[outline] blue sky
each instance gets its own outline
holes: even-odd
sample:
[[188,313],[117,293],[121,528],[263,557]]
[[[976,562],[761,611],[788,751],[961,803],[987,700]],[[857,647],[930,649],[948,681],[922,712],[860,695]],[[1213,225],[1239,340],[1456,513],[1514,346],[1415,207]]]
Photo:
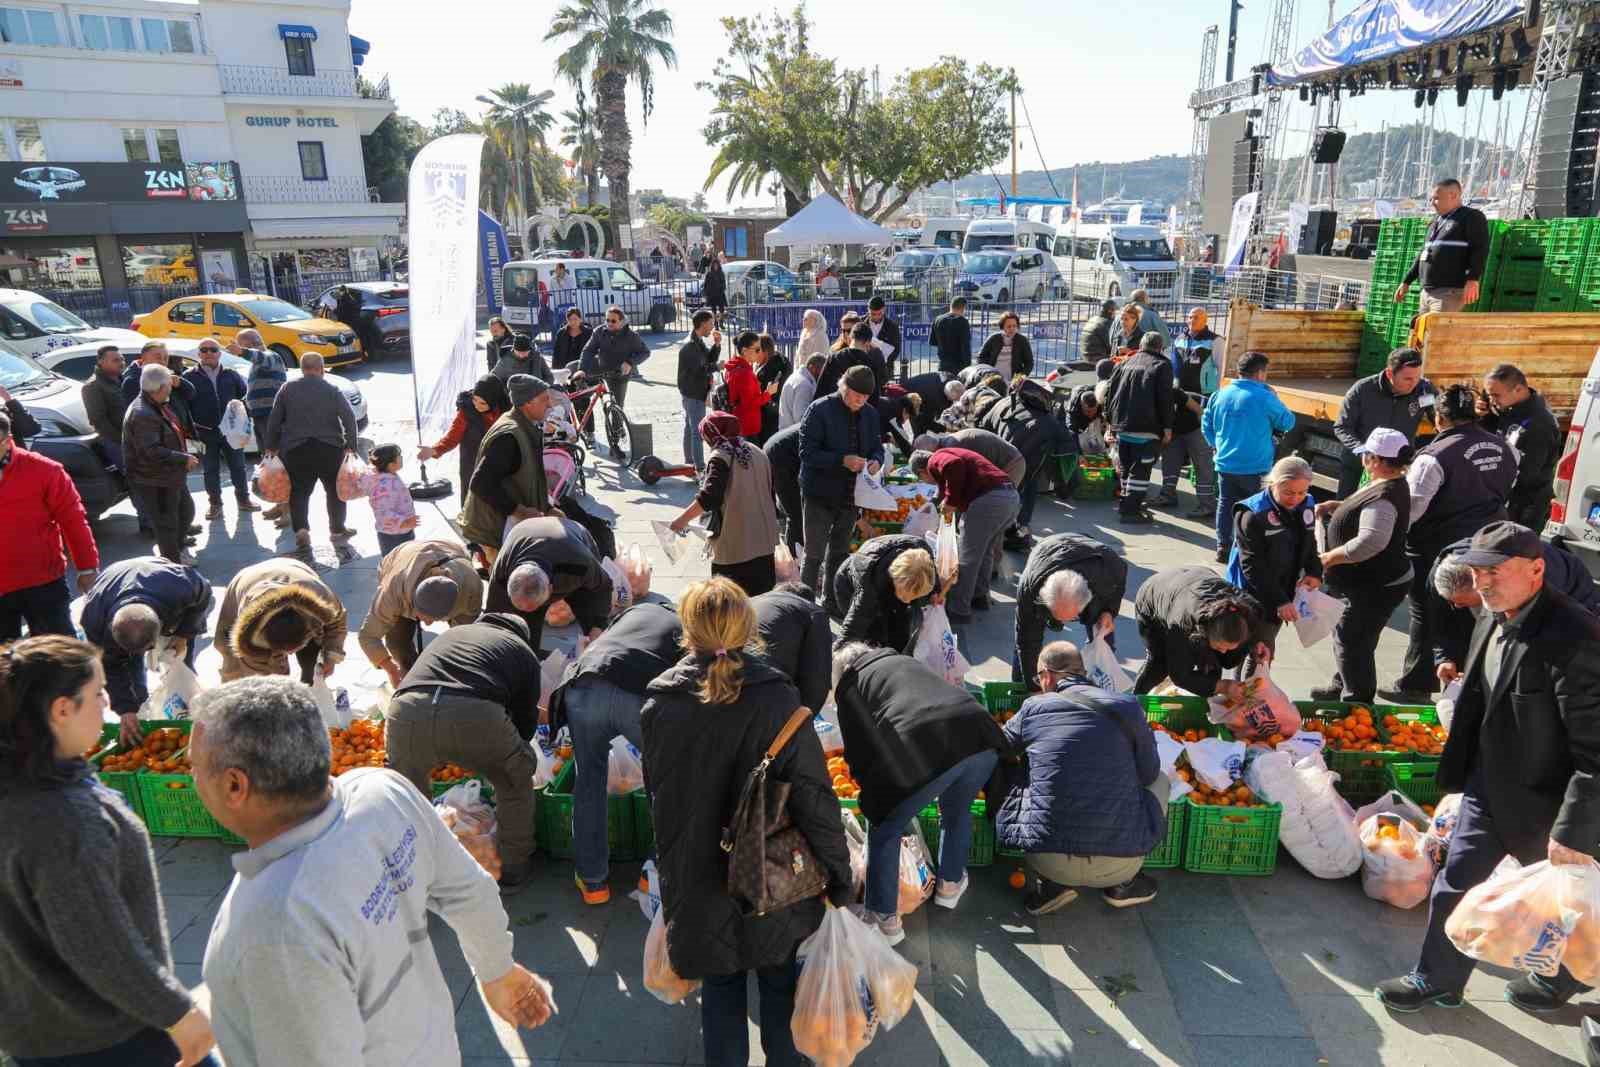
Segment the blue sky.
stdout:
[[[897,73],[949,53],[1018,70],[1034,129],[1023,133],[1022,169],[1038,168],[1040,153],[1051,168],[1188,152],[1193,126],[1186,99],[1197,81],[1201,34],[1210,23],[1226,24],[1227,0],[1141,0],[1135,3],[1024,0],[995,4],[933,0],[871,4],[856,0],[811,0],[815,48],[849,66],[880,69],[885,84]],[[351,29],[374,43],[368,70],[389,75],[402,111],[423,120],[441,105],[477,113],[476,94],[509,80],[557,90],[557,104],[571,107],[571,92],[552,76],[557,46],[542,41],[554,4],[514,5],[492,0],[457,0],[449,5],[397,4],[392,0],[352,0]],[[726,41],[718,16],[772,11],[771,3],[663,1],[675,17],[679,68],[659,74],[654,115],[643,128],[637,94],[629,99],[634,134],[633,186],[687,196],[700,189],[713,154],[701,136],[710,97],[694,85],[708,77]],[[1418,118],[1409,93],[1372,93],[1346,106],[1342,124],[1353,133]],[[1267,0],[1248,0],[1240,24],[1237,74],[1242,75],[1264,56]],[[1325,28],[1329,9],[1325,0],[1300,0],[1294,51]],[[1443,96],[1436,112],[1440,123],[1459,133],[1463,112]],[[1310,108],[1294,102],[1289,123],[1303,131],[1310,123]],[[1299,154],[1307,135],[1290,132],[1289,154]],[[721,184],[706,193],[713,206],[726,202]],[[1353,10],[1356,0],[1339,0],[1337,16]],[[1486,134],[1495,120],[1494,104],[1483,119]],[[1475,99],[1469,121],[1479,121]]]

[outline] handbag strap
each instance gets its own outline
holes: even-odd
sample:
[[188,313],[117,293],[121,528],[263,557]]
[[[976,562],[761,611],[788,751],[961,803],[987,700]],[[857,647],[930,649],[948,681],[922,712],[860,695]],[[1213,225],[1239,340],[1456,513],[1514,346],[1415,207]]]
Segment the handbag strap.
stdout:
[[759,768],[764,771],[783,749],[803,724],[812,718],[812,711],[803,705],[798,707],[768,747]]
[[766,750],[760,762],[747,777],[735,806],[733,819],[723,830],[721,845],[723,852],[731,854],[734,849],[738,827],[742,824],[756,789],[764,785],[766,772],[772,762],[792,738],[798,730],[812,715],[811,710],[803,705],[798,707]]

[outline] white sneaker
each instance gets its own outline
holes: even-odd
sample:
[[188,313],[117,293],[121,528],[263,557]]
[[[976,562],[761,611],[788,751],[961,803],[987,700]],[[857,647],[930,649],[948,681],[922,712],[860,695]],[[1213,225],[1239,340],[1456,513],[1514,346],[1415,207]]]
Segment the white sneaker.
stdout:
[[888,945],[892,947],[902,943],[906,937],[899,914],[884,915],[868,910],[863,914],[869,924],[875,926],[885,939]]
[[969,886],[969,878],[965,873],[959,883],[940,882],[936,891],[934,901],[936,905],[947,909],[954,910]]

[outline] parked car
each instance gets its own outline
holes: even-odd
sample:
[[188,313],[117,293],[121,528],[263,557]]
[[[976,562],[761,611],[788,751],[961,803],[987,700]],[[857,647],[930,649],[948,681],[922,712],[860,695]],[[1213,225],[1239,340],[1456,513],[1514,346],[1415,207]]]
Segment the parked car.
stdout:
[[[409,321],[409,287],[403,283],[385,281],[350,282],[347,286],[361,297],[362,344],[370,359],[377,359],[392,354],[408,354],[410,346]],[[338,286],[332,286],[323,291],[310,305],[309,310],[323,319],[336,320]]]
[[363,360],[364,350],[354,331],[342,323],[314,316],[302,308],[268,295],[246,293],[189,296],[171,300],[151,312],[133,317],[132,326],[142,335],[161,339],[215,337],[228,342],[242,329],[255,328],[261,333],[264,343],[282,357],[289,366],[297,366],[301,355],[311,352],[321,353],[327,367]]
[[119,470],[108,469],[108,458],[97,444],[97,437],[82,405],[79,383],[51,372],[29,356],[8,346],[0,347],[0,384],[38,421],[41,430],[23,445],[62,464],[74,481],[91,522],[127,496],[127,485]]
[[1055,263],[1047,253],[1036,249],[992,248],[964,254],[961,271],[954,284],[955,295],[966,295],[971,302],[1009,304],[1015,301],[1040,301],[1055,290],[1058,281]]
[[[549,330],[564,317],[566,307],[578,306],[587,321],[597,323],[611,305],[621,308],[635,329],[648,325],[652,332],[662,332],[677,315],[672,293],[665,286],[643,283],[629,268],[609,260],[573,256],[540,254],[538,258],[508,262],[502,272],[503,318],[514,331],[534,333]],[[568,273],[564,288],[551,285],[556,264],[564,264]]]
[[1600,400],[1591,386],[1600,378],[1600,351],[1597,351],[1575,405],[1562,454],[1556,466],[1553,503],[1543,530],[1543,539],[1560,543],[1579,552],[1592,573],[1600,573]]
[[[100,344],[93,344],[53,350],[35,361],[53,373],[80,383],[88,380],[93,374]],[[358,429],[365,429],[370,418],[364,396],[356,383],[335,373],[325,373],[325,379],[340,389],[350,401],[356,416]],[[175,338],[165,341],[176,372],[182,373],[198,365],[198,340]],[[221,362],[248,379],[250,367],[249,360],[224,351]],[[139,336],[139,343],[120,347],[125,358],[131,361],[137,357],[144,340],[143,336]],[[302,374],[296,367],[288,370],[288,378],[293,381]]]
[[118,328],[93,326],[72,312],[40,295],[26,290],[0,288],[0,339],[11,350],[30,356],[37,356],[53,349],[88,343],[142,344],[143,337],[133,331]]
[[[797,274],[781,264],[769,261],[740,260],[726,263],[724,269],[729,306],[752,303],[769,303],[803,299],[807,294],[807,288]],[[686,306],[693,308],[703,307],[703,278],[690,283],[685,295]]]
[[962,253],[954,249],[911,248],[895,254],[877,274],[873,293],[889,301],[940,304],[948,301],[953,280],[962,267]]
[[165,259],[163,263],[148,269],[145,273],[146,285],[165,285],[196,284],[199,279],[195,258],[191,255],[182,255]]

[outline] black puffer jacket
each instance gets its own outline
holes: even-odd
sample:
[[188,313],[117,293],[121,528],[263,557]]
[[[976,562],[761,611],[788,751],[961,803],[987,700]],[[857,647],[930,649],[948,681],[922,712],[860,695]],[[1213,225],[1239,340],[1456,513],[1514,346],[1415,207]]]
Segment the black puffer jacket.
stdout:
[[1111,377],[1107,403],[1108,423],[1113,430],[1120,432],[1150,434],[1158,437],[1173,428],[1175,419],[1173,375],[1171,364],[1163,355],[1140,351],[1119,365]]
[[677,385],[681,396],[705,402],[710,394],[713,374],[720,358],[721,344],[709,345],[697,337],[691,336],[679,350],[677,369]]
[[889,533],[866,541],[857,552],[847,557],[834,576],[836,603],[847,605],[840,642],[861,641],[908,654],[912,651],[926,597],[908,606],[895,593],[889,567],[906,551],[928,551],[927,541],[920,537]]
[[1077,437],[1069,432],[1054,413],[1054,398],[1042,384],[1029,380],[1013,388],[1007,396],[984,410],[977,421],[977,426],[995,433],[1022,453],[1027,465],[1026,478],[1032,478],[1044,462],[1052,456],[1077,453]]
[[[1034,366],[1034,355],[1028,337],[1019,331],[1012,339],[1012,375],[1020,374],[1027,375],[1031,374]],[[996,331],[987,338],[976,359],[976,363],[996,366],[1005,341],[1003,331]]]
[[549,720],[553,734],[566,722],[564,700],[566,688],[581,677],[596,674],[629,693],[644,694],[650,682],[672,666],[681,655],[682,622],[671,605],[652,602],[637,603],[621,614],[569,667],[549,701]]
[[[775,668],[755,656],[744,657],[742,691],[733,704],[706,705],[698,697],[705,660],[687,657],[651,683],[641,713],[646,786],[652,799],[668,954],[675,972],[693,980],[788,962],[799,943],[815,931],[823,916],[822,897],[760,917],[748,916],[727,891],[728,861],[720,846],[722,830],[729,822],[747,776],[801,702],[793,685]],[[837,799],[830,784],[821,747],[814,729],[802,728],[769,767],[769,779],[790,783],[787,811],[829,876],[828,896],[837,906],[848,903],[854,891]]]
[[[485,608],[486,612],[519,613],[508,592],[509,579],[514,569],[527,563],[539,566],[550,580],[550,601],[565,600],[583,630],[603,629],[608,621],[613,600],[612,581],[601,565],[600,552],[592,536],[579,523],[560,515],[525,519],[514,525],[502,544],[490,573]],[[547,606],[522,618],[528,622],[534,647],[539,648]]]
[[1100,615],[1105,612],[1117,615],[1126,592],[1128,568],[1126,561],[1107,546],[1087,536],[1063,532],[1040,540],[1033,548],[1020,579],[1015,616],[1015,640],[1018,657],[1013,680],[1026,683],[1031,691],[1037,691],[1035,675],[1046,629],[1061,630],[1063,625],[1056,622],[1048,607],[1039,602],[1039,595],[1047,579],[1060,570],[1073,570],[1086,580],[1091,596],[1077,620],[1091,631]]
[[826,611],[815,602],[785,588],[780,587],[751,598],[751,603],[756,612],[758,633],[766,647],[765,658],[787,676],[799,691],[802,703],[819,713],[830,689],[832,635]]
[[[1261,628],[1262,610],[1255,600],[1208,568],[1190,567],[1161,571],[1143,583],[1135,597],[1135,616],[1147,649],[1160,649],[1168,678],[1183,690],[1202,696],[1213,695],[1224,670],[1238,666],[1255,646],[1253,637],[1226,654],[1213,650],[1204,636],[1203,627],[1206,620],[1235,606],[1242,607],[1253,634]],[[1141,686],[1136,686],[1137,692],[1146,692],[1162,679],[1141,677]]]
[[908,377],[904,384],[907,392],[921,397],[921,404],[913,420],[913,428],[918,433],[928,432],[935,426],[940,415],[951,405],[945,391],[945,377],[937,371]]

